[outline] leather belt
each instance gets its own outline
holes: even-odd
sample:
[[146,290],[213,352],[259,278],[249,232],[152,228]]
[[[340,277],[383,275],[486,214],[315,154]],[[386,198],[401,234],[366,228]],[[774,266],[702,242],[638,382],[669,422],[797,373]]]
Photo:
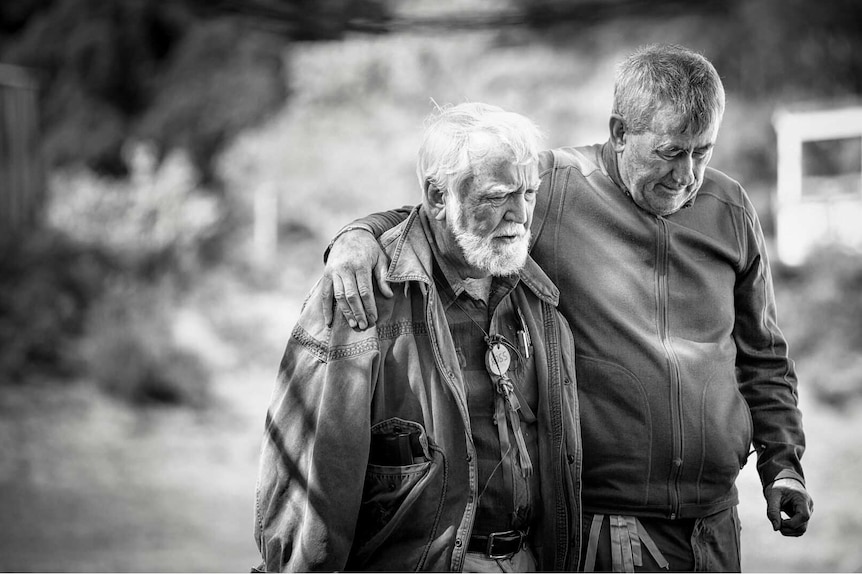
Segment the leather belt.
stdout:
[[495,532],[485,536],[476,535],[471,536],[468,548],[468,552],[476,552],[485,554],[488,558],[495,559],[509,558],[526,546],[527,532],[519,530],[509,530],[511,531]]

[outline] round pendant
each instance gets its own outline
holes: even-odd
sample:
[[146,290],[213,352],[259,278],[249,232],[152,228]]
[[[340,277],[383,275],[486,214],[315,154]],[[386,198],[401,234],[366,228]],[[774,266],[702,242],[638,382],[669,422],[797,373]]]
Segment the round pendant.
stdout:
[[486,367],[490,373],[498,376],[502,376],[507,373],[511,361],[511,357],[507,348],[502,343],[495,343],[490,345],[485,357],[486,363]]

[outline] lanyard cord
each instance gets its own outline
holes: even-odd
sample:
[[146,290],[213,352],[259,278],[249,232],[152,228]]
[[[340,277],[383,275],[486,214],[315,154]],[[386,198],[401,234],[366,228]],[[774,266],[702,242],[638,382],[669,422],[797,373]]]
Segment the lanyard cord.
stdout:
[[[494,421],[497,427],[500,444],[501,458],[490,474],[478,498],[480,501],[500,465],[510,469],[513,462],[511,456],[512,448],[507,427],[507,419],[514,436],[520,465],[521,476],[526,477],[532,475],[533,467],[527,449],[521,426],[520,412],[524,410],[533,417],[528,405],[519,401],[516,389],[508,374],[508,370],[511,360],[508,349],[512,349],[522,362],[523,358],[517,347],[501,334],[490,335],[460,304],[454,296],[452,302],[483,334],[487,346],[485,366],[496,393]],[[514,495],[511,471],[507,471],[502,478],[507,491]],[[444,287],[439,279],[435,277],[435,281],[440,289]],[[522,317],[519,308],[516,312]]]

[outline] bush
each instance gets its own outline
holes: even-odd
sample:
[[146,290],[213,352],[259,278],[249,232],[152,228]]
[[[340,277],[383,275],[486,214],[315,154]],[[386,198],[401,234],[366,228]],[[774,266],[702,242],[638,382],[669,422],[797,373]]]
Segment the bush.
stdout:
[[168,273],[197,271],[199,257],[208,242],[216,241],[223,231],[226,218],[225,210],[214,194],[199,185],[200,176],[187,155],[177,150],[158,165],[153,147],[144,143],[129,143],[125,152],[133,172],[128,180],[118,180],[100,176],[88,170],[56,171],[49,180],[48,223],[80,243],[93,246],[112,254],[132,272],[150,276]]
[[0,346],[0,382],[13,383],[23,382],[31,376],[41,374],[66,374],[73,370],[73,343],[82,332],[89,306],[102,292],[105,280],[115,269],[115,263],[102,252],[91,248],[85,248],[62,235],[52,234],[31,238],[21,243],[9,243],[0,248]]
[[797,362],[804,391],[811,390],[818,399],[837,406],[847,405],[849,400],[862,399],[862,272],[862,255],[833,249],[825,249],[809,258],[806,264],[797,268],[775,266],[775,283],[782,328],[789,342],[791,355]]
[[98,386],[114,396],[138,405],[161,404],[203,407],[210,401],[209,384],[210,374],[206,365],[198,356],[177,346],[173,336],[171,322],[174,297],[170,288],[164,286],[143,287],[128,280],[111,286],[106,295],[94,308],[88,319],[85,332],[79,344],[80,357],[86,372]]

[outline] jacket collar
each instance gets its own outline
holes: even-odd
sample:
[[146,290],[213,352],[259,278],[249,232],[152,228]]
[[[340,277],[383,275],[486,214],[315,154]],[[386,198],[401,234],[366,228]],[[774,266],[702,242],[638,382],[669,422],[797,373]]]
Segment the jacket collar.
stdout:
[[[381,236],[380,241],[390,258],[390,263],[386,276],[387,281],[395,283],[403,283],[411,281],[420,281],[429,286],[433,284],[434,257],[430,243],[433,239],[431,224],[422,205],[415,207],[404,221]],[[519,281],[529,288],[537,297],[550,304],[556,306],[559,301],[559,290],[529,255],[526,263],[519,275]]]

